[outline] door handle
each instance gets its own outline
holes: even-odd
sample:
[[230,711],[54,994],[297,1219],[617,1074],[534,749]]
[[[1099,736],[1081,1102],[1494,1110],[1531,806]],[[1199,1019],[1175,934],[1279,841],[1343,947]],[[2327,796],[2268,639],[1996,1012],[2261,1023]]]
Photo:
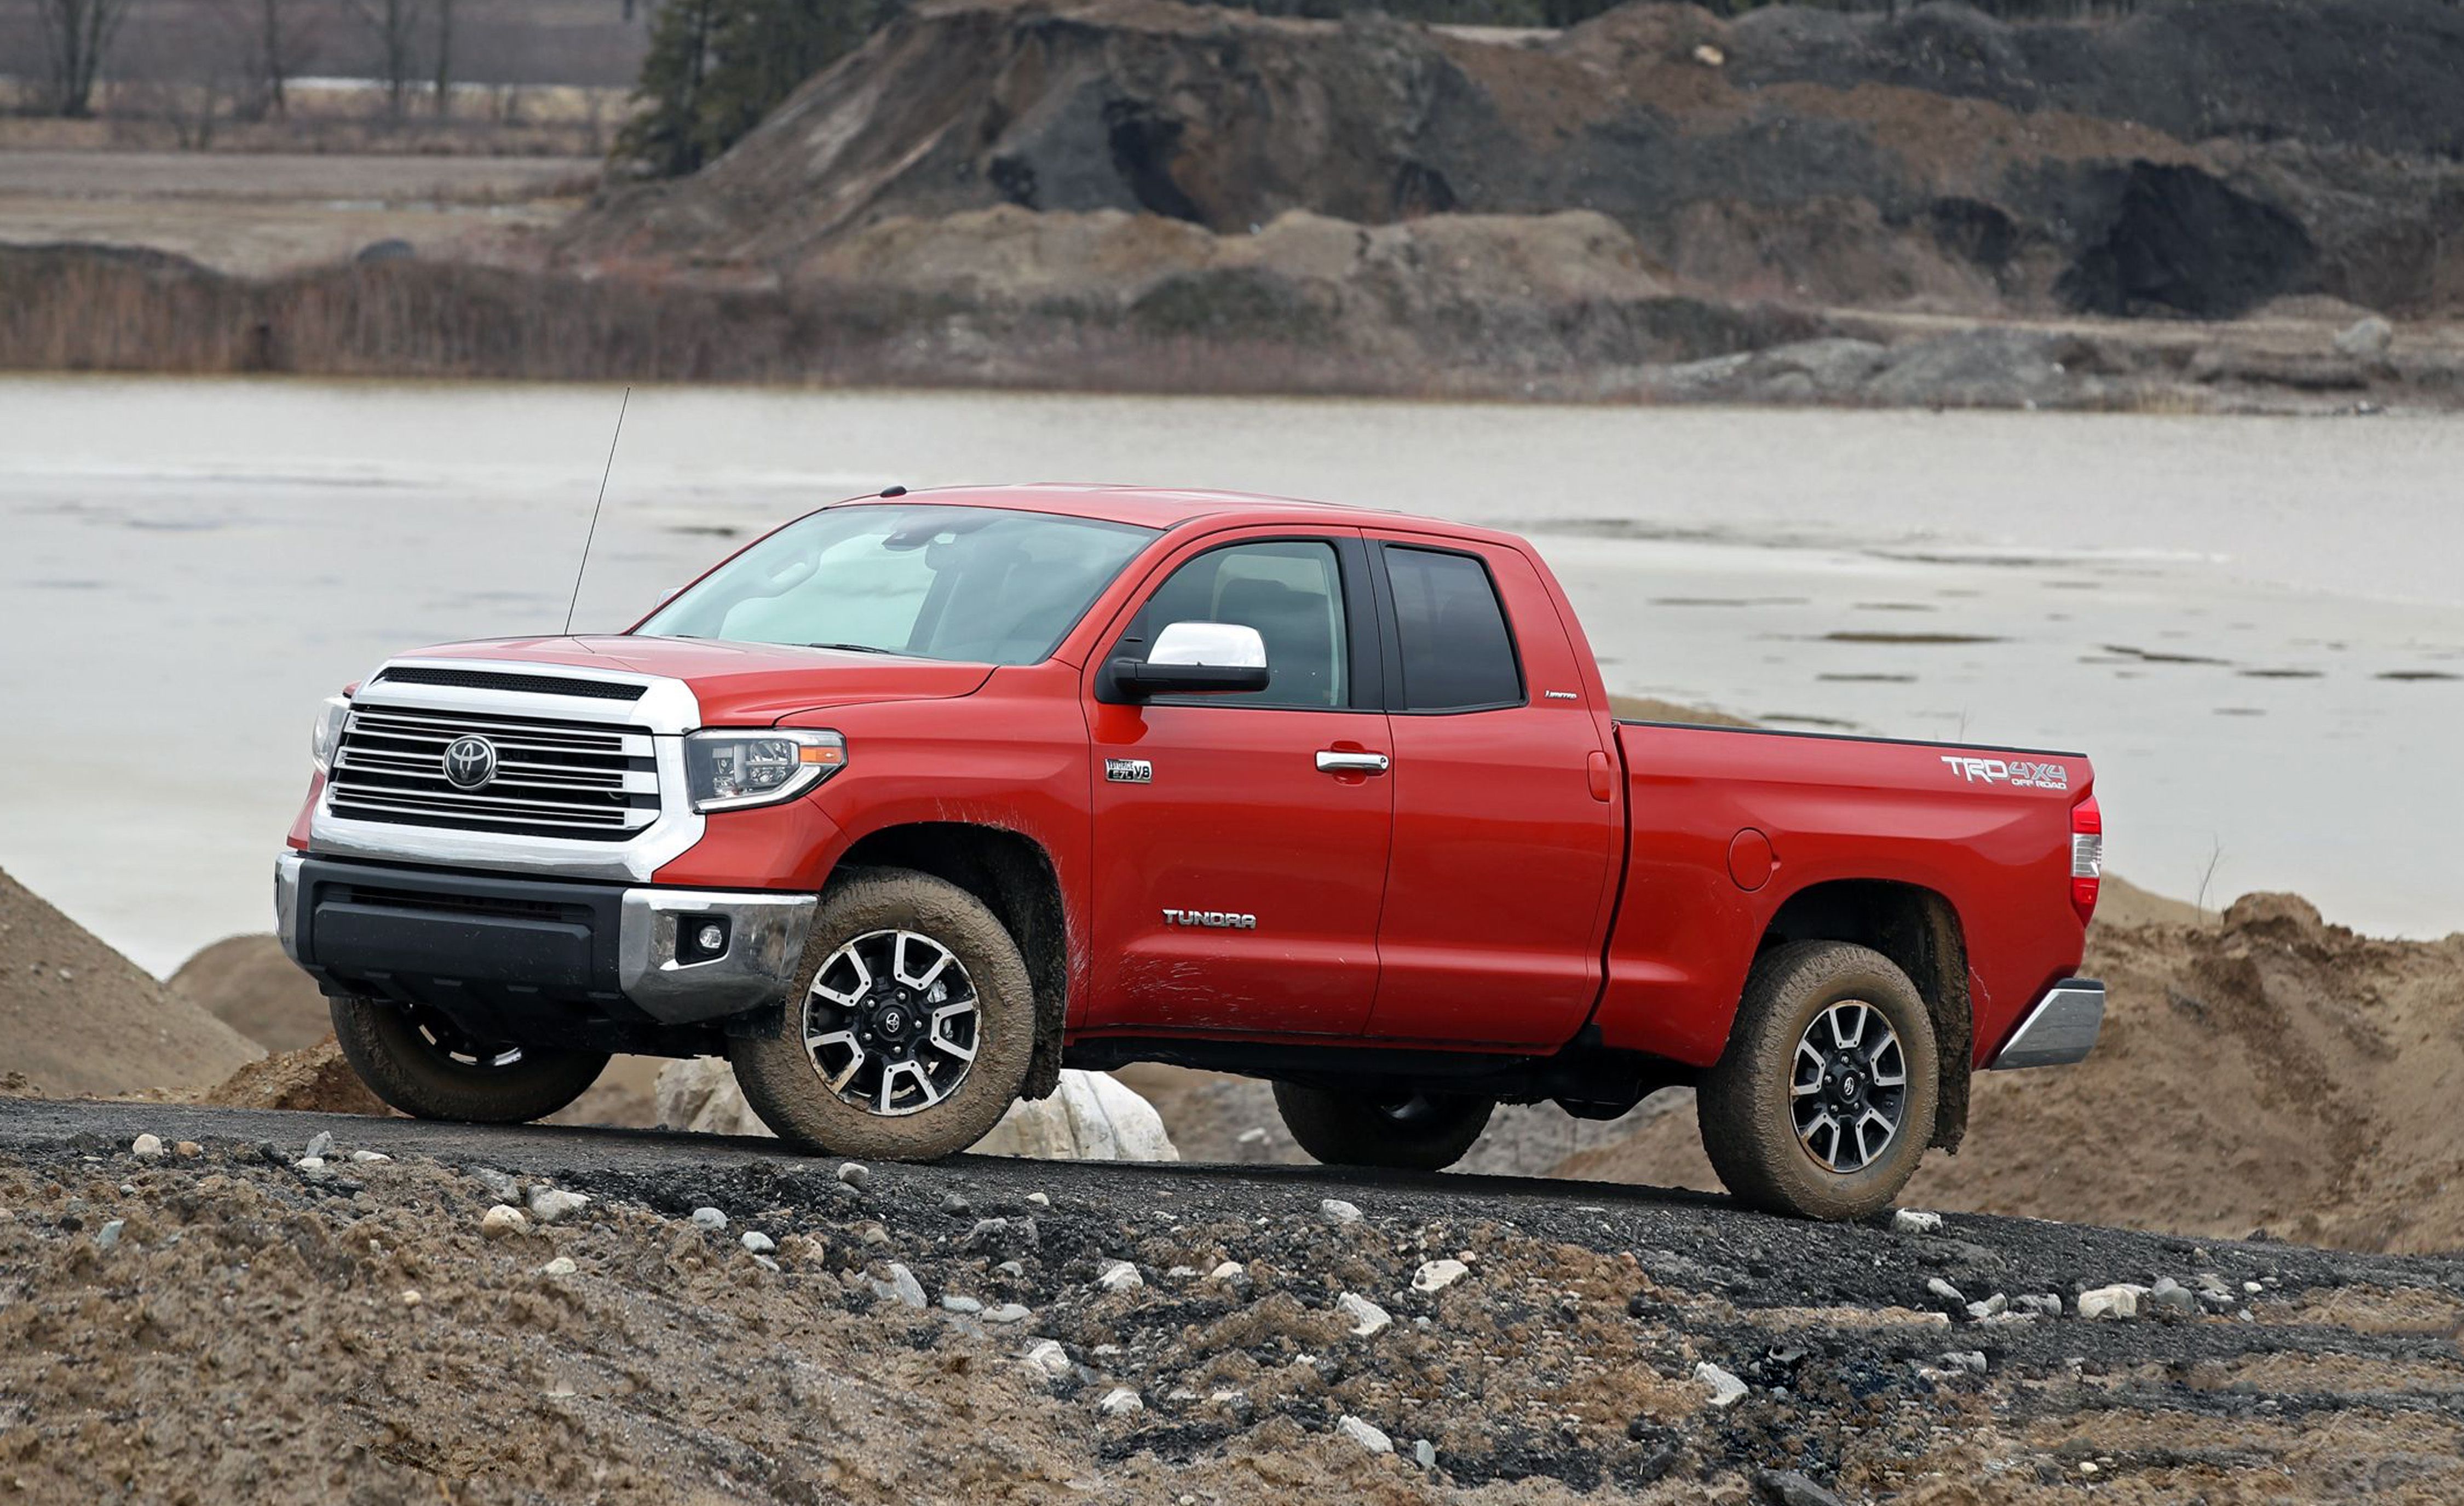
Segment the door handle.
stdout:
[[1322,750],[1315,753],[1315,766],[1320,772],[1371,774],[1383,773],[1389,769],[1391,762],[1387,755],[1375,752]]

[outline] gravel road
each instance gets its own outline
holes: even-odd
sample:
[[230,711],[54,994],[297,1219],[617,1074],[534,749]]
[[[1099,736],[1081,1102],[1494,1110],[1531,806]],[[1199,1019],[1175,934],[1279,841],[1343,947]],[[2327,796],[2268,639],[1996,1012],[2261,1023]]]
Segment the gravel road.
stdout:
[[[329,1116],[0,1099],[0,1490],[201,1490],[274,1500],[440,1488],[470,1499],[1258,1499],[1348,1492],[1383,1499],[1549,1499],[1608,1488],[1667,1498],[2025,1500],[2092,1490],[2118,1499],[2464,1496],[2464,1256],[2398,1258],[1954,1214],[1931,1231],[1774,1220],[1696,1194],[1474,1176],[1368,1176],[1313,1168],[958,1160],[849,1172],[766,1142],[650,1132],[451,1126]],[[481,1214],[556,1187],[593,1199],[582,1212],[488,1237]],[[2135,1319],[2079,1318],[2080,1294],[2123,1282],[2159,1290]],[[295,1165],[320,1131],[335,1137],[323,1166]],[[130,1152],[149,1133],[174,1148],[150,1159]],[[946,1466],[965,1447],[984,1468]]]

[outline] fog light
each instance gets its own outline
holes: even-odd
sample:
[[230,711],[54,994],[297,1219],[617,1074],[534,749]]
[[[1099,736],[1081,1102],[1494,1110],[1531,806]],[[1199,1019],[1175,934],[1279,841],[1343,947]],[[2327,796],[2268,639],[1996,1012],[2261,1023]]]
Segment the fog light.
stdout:
[[725,935],[723,929],[715,923],[707,923],[700,928],[695,938],[699,949],[706,953],[716,953],[725,946]]
[[675,942],[675,959],[678,964],[695,964],[712,961],[725,955],[729,948],[731,927],[724,916],[695,919],[687,919],[680,921]]

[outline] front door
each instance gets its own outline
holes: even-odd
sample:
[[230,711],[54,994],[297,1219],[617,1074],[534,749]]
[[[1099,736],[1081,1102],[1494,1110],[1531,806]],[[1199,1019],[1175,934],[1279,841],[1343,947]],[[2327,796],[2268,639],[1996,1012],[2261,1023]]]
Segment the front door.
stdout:
[[1376,997],[1376,939],[1393,824],[1390,782],[1377,767],[1390,750],[1375,683],[1380,671],[1363,543],[1356,533],[1298,537],[1278,533],[1204,543],[1164,565],[1157,586],[1098,658],[1137,657],[1171,622],[1220,622],[1254,627],[1265,645],[1270,680],[1264,691],[1162,698],[1143,705],[1101,703],[1089,689],[1095,848],[1090,1028],[1357,1036]]

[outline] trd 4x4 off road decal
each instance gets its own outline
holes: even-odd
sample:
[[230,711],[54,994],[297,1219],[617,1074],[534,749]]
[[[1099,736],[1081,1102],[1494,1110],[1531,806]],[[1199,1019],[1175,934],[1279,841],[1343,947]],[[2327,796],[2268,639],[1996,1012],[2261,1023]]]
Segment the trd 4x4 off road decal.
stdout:
[[2062,791],[2068,788],[2067,768],[2060,764],[1982,758],[1960,755],[1941,755],[1942,762],[1959,773],[1963,783],[2006,784],[2013,787]]

